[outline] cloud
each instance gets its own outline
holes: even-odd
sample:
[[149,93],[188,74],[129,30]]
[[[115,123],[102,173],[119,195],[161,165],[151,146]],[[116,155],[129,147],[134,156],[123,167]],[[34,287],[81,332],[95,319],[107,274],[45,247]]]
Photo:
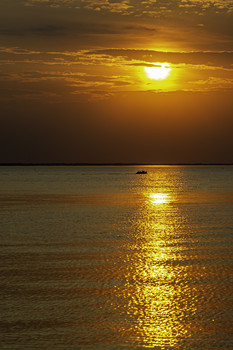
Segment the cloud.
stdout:
[[24,26],[19,28],[9,28],[1,29],[0,31],[0,35],[3,36],[24,36],[28,35],[47,36],[57,36],[66,35],[67,33],[68,28],[64,26],[50,25],[49,23],[48,25],[38,26],[27,26],[29,27]]
[[[2,47],[0,49],[3,58],[1,63],[2,71],[0,78],[2,89],[7,85],[9,98],[14,99],[15,92],[19,90],[20,97],[25,90],[25,96],[29,96],[32,90],[32,98],[37,98],[44,95],[47,90],[49,96],[53,93],[53,100],[68,100],[73,99],[72,95],[84,94],[97,97],[100,91],[113,94],[125,91],[176,91],[180,90],[189,91],[206,91],[226,89],[232,89],[233,69],[232,61],[233,57],[233,52],[165,52],[150,50],[133,50],[123,49],[64,51],[33,51],[14,47],[10,48]],[[171,64],[172,72],[171,77],[166,81],[158,83],[147,78],[144,71],[144,67],[158,67],[160,62],[167,62]],[[31,84],[31,89],[27,87]]]
[[22,48],[18,47],[14,47],[0,46],[0,53],[5,54],[22,55],[32,55],[40,53],[40,51],[36,51]]
[[97,11],[105,11],[115,13],[123,13],[123,14],[127,13],[130,9],[136,7],[131,4],[130,5],[130,0],[116,1],[112,2],[108,0],[97,0],[99,1],[93,0],[28,0],[23,4],[26,6],[40,6],[38,5],[47,6],[53,8],[65,7],[72,8],[80,9],[81,8],[89,10]]
[[[233,51],[225,51],[213,52],[209,51],[195,52],[165,52],[152,50],[120,49],[109,49],[105,50],[90,50],[85,53],[87,55],[92,55],[99,56],[105,55],[109,57],[119,58],[118,59],[122,58],[127,61],[140,60],[146,63],[161,62],[171,62],[175,64],[183,64],[204,65],[217,67],[232,68],[233,56]],[[137,62],[132,64],[138,64]]]
[[233,51],[212,51],[168,52],[152,50],[122,49],[108,49],[67,51],[40,51],[18,48],[20,47],[8,47],[2,46],[0,49],[2,56],[2,65],[5,62],[11,63],[18,62],[37,63],[53,65],[81,65],[92,66],[96,65],[115,66],[153,66],[157,62],[166,62],[171,63],[174,65],[192,65],[202,69],[233,69]]
[[[205,49],[214,50],[226,50],[233,47],[233,20],[232,1],[212,1],[176,0],[139,1],[127,0],[123,1],[111,0],[22,0],[11,0],[0,5],[0,12],[2,17],[0,23],[0,35],[5,45],[11,36],[15,43],[22,46],[30,45],[34,48],[39,46],[53,49],[67,47],[73,48],[108,47],[126,48],[141,47],[164,49],[186,49],[201,50]],[[41,37],[41,40],[36,43],[32,37]],[[60,40],[52,40],[57,36]]]
[[66,34],[67,28],[63,26],[47,25],[46,26],[34,27],[28,28],[27,30],[36,35],[46,35],[58,36]]
[[[104,75],[96,74],[95,70],[91,73],[68,71],[64,71],[63,67],[57,65],[57,70],[48,69],[44,70],[42,67],[40,70],[34,71],[19,72],[19,71],[0,72],[0,89],[2,92],[1,96],[3,100],[13,101],[22,98],[30,100],[48,99],[52,102],[71,101],[76,100],[77,96],[85,94],[89,98],[100,96],[106,98],[106,96],[110,96],[123,87],[131,85],[131,81],[125,76],[109,74]],[[31,65],[33,69],[34,63],[29,63],[27,60],[27,67]],[[102,94],[104,90],[106,94]]]
[[63,26],[59,25],[48,24],[42,25],[24,25],[19,28],[9,27],[11,28],[4,28],[0,29],[0,35],[5,36],[24,36],[35,35],[44,37],[47,36],[72,36],[75,34],[76,36],[85,35],[95,35],[95,36],[100,34],[105,35],[114,35],[136,33],[156,33],[157,29],[153,26],[147,26],[138,24],[122,25],[120,27],[118,23],[113,23],[89,22],[85,22],[80,20],[76,20],[75,23],[64,25]]
[[24,6],[47,6],[53,8],[63,7],[92,10],[96,12],[104,11],[105,12],[116,13],[124,15],[149,16],[170,15],[172,11],[180,14],[185,11],[192,12],[199,14],[202,14],[209,10],[214,12],[221,11],[231,12],[233,9],[233,0],[211,0],[207,1],[197,0],[172,0],[168,1],[160,0],[149,0],[139,1],[125,0],[121,1],[99,0],[24,0]]
[[108,11],[114,13],[118,13],[129,14],[132,12],[128,10],[131,10],[134,6],[130,4],[130,0],[126,0],[120,1],[111,2],[108,0],[97,0],[99,1],[91,0],[84,0],[82,1],[81,1],[86,9],[98,11],[105,10],[103,11]]
[[[208,91],[212,90],[217,91],[221,88],[222,89],[232,89],[233,87],[233,77],[231,78],[221,78],[210,76],[208,79],[204,80],[199,80],[192,82],[193,84],[198,85],[204,86],[205,90]],[[203,90],[202,88],[201,90]]]

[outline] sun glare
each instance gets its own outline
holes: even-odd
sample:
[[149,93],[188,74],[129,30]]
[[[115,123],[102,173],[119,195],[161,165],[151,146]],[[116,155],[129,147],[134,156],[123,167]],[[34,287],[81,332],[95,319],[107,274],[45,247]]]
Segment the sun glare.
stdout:
[[169,203],[170,199],[168,194],[162,193],[154,193],[150,195],[151,203],[154,204],[162,204]]
[[163,63],[158,62],[154,63],[154,66],[150,67],[144,67],[144,70],[149,78],[155,80],[161,80],[165,79],[169,76],[171,69],[170,65],[167,63]]

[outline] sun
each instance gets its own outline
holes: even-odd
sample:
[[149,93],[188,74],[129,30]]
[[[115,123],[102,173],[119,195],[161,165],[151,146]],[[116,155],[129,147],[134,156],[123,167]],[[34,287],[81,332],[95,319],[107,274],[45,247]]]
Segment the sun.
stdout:
[[161,80],[165,79],[169,76],[171,69],[169,63],[165,63],[157,62],[152,66],[150,67],[144,67],[144,70],[149,78],[155,80]]

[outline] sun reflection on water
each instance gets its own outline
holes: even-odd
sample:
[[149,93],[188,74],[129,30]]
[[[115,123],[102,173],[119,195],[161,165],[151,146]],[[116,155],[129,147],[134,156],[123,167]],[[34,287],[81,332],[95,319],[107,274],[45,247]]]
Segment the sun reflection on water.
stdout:
[[144,192],[145,201],[141,208],[141,212],[138,216],[138,229],[142,243],[135,260],[135,272],[134,280],[139,281],[135,290],[129,312],[134,314],[137,320],[137,326],[138,342],[159,349],[176,349],[180,342],[180,339],[187,336],[187,331],[183,318],[182,300],[183,292],[177,285],[177,273],[181,273],[177,269],[177,262],[181,258],[181,253],[177,245],[177,220],[179,221],[179,214],[177,207],[168,205],[174,201],[175,193],[168,192],[166,188],[160,188],[152,193]]
[[153,193],[149,195],[150,199],[152,204],[162,204],[169,203],[171,200],[170,196],[168,196],[170,195],[166,193],[162,193],[156,192],[158,193]]

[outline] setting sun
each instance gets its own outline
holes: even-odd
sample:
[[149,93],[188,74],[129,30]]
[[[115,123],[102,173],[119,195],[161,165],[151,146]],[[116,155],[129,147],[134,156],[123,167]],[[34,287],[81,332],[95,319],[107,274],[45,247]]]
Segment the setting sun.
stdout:
[[155,80],[161,80],[165,79],[169,76],[171,69],[170,65],[168,63],[164,63],[156,62],[154,66],[150,67],[144,67],[144,70],[149,78]]

